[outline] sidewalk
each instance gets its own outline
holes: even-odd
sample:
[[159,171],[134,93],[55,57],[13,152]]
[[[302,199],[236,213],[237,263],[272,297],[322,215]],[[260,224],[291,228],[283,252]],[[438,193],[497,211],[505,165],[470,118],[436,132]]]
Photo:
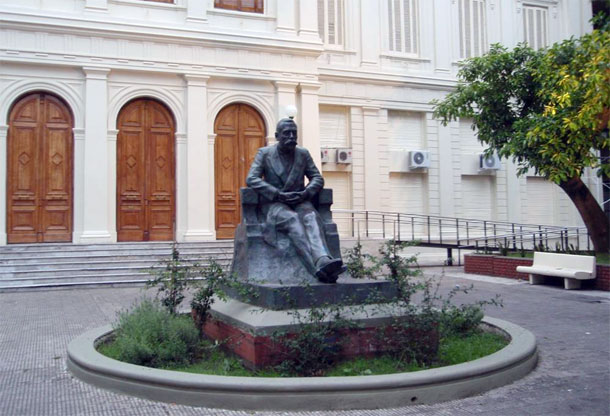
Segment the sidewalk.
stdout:
[[536,286],[513,280],[463,274],[463,268],[425,268],[425,274],[444,274],[443,287],[474,284],[475,289],[469,300],[492,298],[496,293],[502,296],[504,308],[489,308],[488,315],[513,322],[526,328],[536,335],[539,348],[539,363],[537,368],[526,377],[514,383],[471,398],[438,404],[368,411],[314,412],[281,413],[237,411],[197,408],[154,402],[117,394],[88,385],[72,377],[65,367],[67,343],[86,330],[113,322],[117,311],[127,307],[146,292],[139,288],[114,288],[16,292],[0,293],[0,416],[128,415],[306,415],[368,416],[431,415],[503,415],[604,416],[610,414],[610,295],[605,292],[581,291],[566,291],[558,287]]

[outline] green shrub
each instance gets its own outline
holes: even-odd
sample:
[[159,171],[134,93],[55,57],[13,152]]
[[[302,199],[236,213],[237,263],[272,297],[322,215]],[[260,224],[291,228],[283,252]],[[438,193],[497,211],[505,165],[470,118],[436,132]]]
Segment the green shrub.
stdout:
[[115,325],[115,336],[113,349],[116,359],[138,365],[153,367],[162,367],[189,364],[198,352],[199,340],[199,333],[190,316],[173,315],[157,301],[144,299],[132,309],[119,313],[118,321]]

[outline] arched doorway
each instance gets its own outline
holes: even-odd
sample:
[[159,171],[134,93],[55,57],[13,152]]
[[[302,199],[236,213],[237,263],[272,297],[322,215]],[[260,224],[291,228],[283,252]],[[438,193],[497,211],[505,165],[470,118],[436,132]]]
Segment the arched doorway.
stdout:
[[64,102],[56,96],[43,92],[29,94],[21,98],[13,105],[9,117],[7,156],[7,243],[66,242],[72,242],[73,214],[73,119],[70,109]]
[[120,111],[117,122],[118,134],[117,145],[117,241],[166,241],[174,239],[175,221],[175,124],[171,112],[162,104],[154,100],[145,98],[132,101],[124,106]]
[[218,239],[233,239],[235,229],[240,220],[240,209],[239,188],[245,186],[245,179],[249,168],[256,155],[258,149],[265,145],[265,126],[262,116],[252,107],[245,104],[232,104],[222,109],[215,120],[215,130],[216,135],[214,151],[215,155],[215,203],[216,235]]

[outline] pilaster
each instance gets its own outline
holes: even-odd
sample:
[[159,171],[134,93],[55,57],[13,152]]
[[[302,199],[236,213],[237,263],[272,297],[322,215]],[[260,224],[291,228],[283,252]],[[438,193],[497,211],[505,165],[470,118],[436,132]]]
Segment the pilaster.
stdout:
[[277,2],[277,31],[279,32],[296,33],[296,0],[283,0]]
[[73,128],[74,148],[74,161],[73,206],[73,233],[72,240],[74,243],[78,243],[83,232],[84,210],[84,195],[85,163],[84,159],[85,155],[85,129],[81,128]]
[[107,5],[108,1],[106,0],[86,0],[85,7],[86,10],[97,11],[107,11]]
[[274,84],[276,91],[276,106],[278,113],[278,121],[283,118],[287,118],[286,108],[291,105],[296,106],[296,90],[299,83],[293,82],[285,82],[275,81]]
[[6,186],[6,179],[7,171],[6,166],[8,165],[7,154],[7,143],[8,125],[0,125],[0,166],[3,166],[0,169],[0,245],[6,245],[7,241],[6,226],[7,228],[6,219],[7,214],[6,209],[7,205],[6,196],[7,191]]
[[452,128],[455,122],[449,124],[445,127],[438,121],[438,160],[439,166],[438,181],[440,212],[440,216],[456,217],[454,199],[454,168],[452,138]]
[[[208,240],[214,237],[212,218],[207,211],[208,201],[213,198],[213,189],[212,184],[215,176],[209,174],[209,166],[213,166],[213,146],[210,152],[207,134],[208,129],[207,84],[209,77],[204,76],[184,74],[187,86],[187,128],[185,140],[183,145],[178,144],[178,217],[177,227],[179,232],[183,233],[183,241],[195,241]],[[181,193],[181,189],[187,192]]]
[[117,240],[117,198],[116,200],[117,192],[117,143],[119,130],[113,129],[107,131],[107,139],[106,139],[108,155],[108,195],[107,206],[109,217],[108,229],[111,237],[111,241],[116,242]]
[[109,229],[109,219],[110,215],[107,202],[109,198],[108,191],[108,174],[109,164],[107,140],[107,79],[110,69],[95,67],[83,67],[86,79],[85,86],[85,106],[84,159],[83,168],[85,172],[83,184],[83,230],[78,242],[85,243],[111,242],[111,237]]
[[210,192],[205,205],[202,205],[202,210],[201,215],[206,217],[208,222],[210,225],[210,230],[212,234],[212,239],[216,239],[215,198],[215,177],[214,156],[214,150],[216,135],[214,132],[207,135],[207,145],[208,153],[210,156],[210,163],[207,164],[207,173],[210,183]]
[[364,156],[364,188],[365,210],[381,210],[381,194],[380,171],[379,153],[378,130],[378,121],[380,108],[375,107],[363,107]]
[[312,11],[317,10],[317,0],[299,0],[299,28],[298,33],[299,35],[313,40],[315,39],[319,40],[318,27],[318,14]]
[[206,5],[207,7],[207,2],[200,0],[187,0],[187,16],[186,20],[192,22],[198,22],[203,23],[207,22],[207,12]]
[[317,167],[321,170],[320,146],[319,123],[319,99],[318,92],[321,84],[317,83],[305,84],[299,84],[300,100],[300,112],[299,116],[300,138],[300,144],[304,147],[308,149]]

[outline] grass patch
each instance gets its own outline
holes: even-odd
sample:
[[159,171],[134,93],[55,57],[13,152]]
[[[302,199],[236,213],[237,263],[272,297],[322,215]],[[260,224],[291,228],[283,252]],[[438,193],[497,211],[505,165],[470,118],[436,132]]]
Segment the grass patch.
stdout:
[[[441,339],[439,347],[439,360],[428,366],[412,362],[402,362],[389,355],[370,358],[359,357],[341,362],[326,371],[325,376],[354,376],[387,374],[418,371],[471,361],[496,352],[509,343],[505,338],[497,334],[479,331],[465,336],[451,336]],[[191,373],[228,376],[254,377],[284,377],[291,376],[273,368],[256,371],[245,368],[239,359],[222,351],[218,346],[204,340],[200,347],[201,355],[200,359],[189,365],[172,365],[160,367],[164,369]],[[98,346],[98,351],[108,357],[117,359],[117,348],[112,341]]]

